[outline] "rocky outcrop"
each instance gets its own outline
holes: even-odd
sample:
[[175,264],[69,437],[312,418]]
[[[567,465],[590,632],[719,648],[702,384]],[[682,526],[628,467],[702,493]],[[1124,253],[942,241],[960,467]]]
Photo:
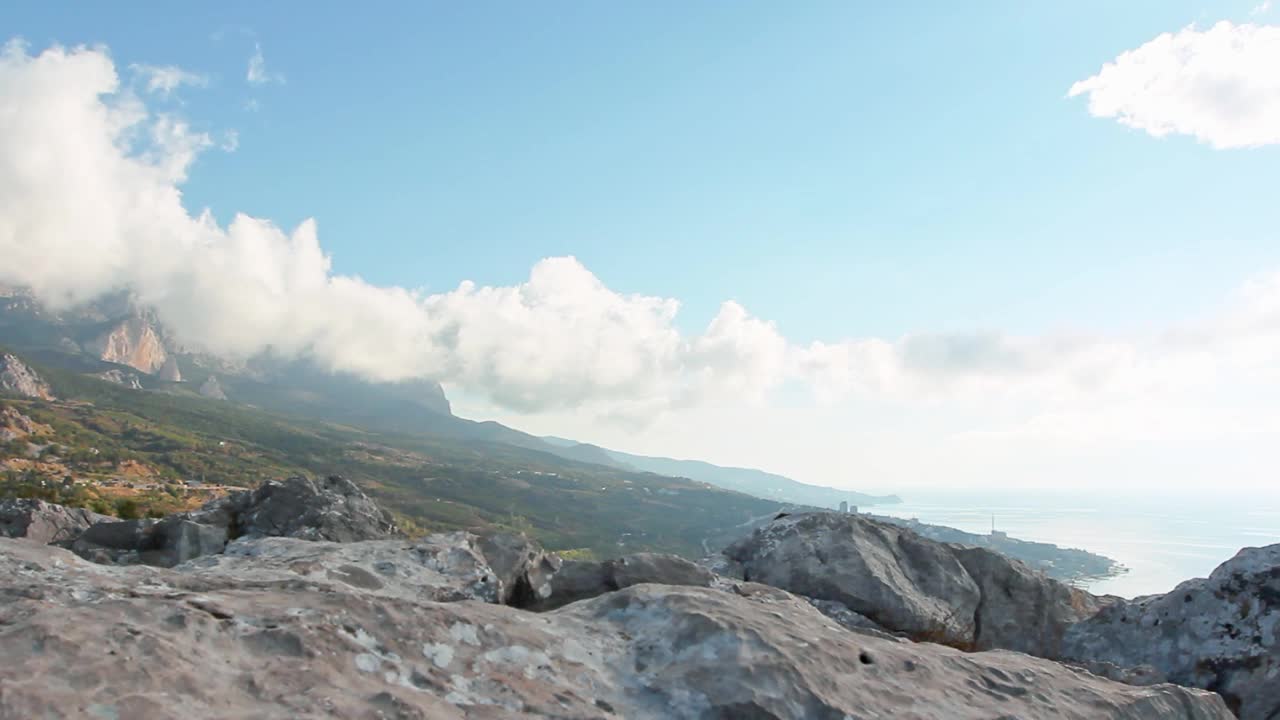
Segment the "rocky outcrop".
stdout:
[[92,525],[115,520],[110,517],[79,508],[70,508],[36,499],[0,499],[0,537],[23,538],[41,544],[68,542],[79,536]]
[[1262,548],[1247,548],[1219,567],[1206,579],[1188,580],[1167,594],[1116,602],[1093,617],[1068,629],[1063,653],[1073,659],[1120,668],[1132,675],[1135,667],[1150,668],[1146,674],[1191,686],[1210,689],[1222,695],[1243,720],[1273,720],[1280,717],[1280,544]]
[[107,564],[145,564],[163,567],[170,567],[203,555],[222,552],[227,540],[227,528],[193,522],[177,515],[160,520],[145,519],[100,523],[88,528],[72,542],[71,549],[80,556],[95,562]]
[[933,542],[903,527],[840,513],[806,513],[781,516],[723,551],[745,579],[768,584],[814,599],[837,602],[889,630],[966,649],[1011,649],[1051,658],[1058,657],[1065,627],[1092,614],[1097,608],[1095,599],[989,550]]
[[93,377],[125,387],[129,389],[139,390],[143,389],[141,382],[137,375],[133,373],[124,372],[118,369],[113,369],[95,374],[94,373]]
[[203,556],[182,567],[189,587],[201,588],[244,582],[264,586],[301,583],[331,592],[356,592],[373,598],[448,602],[468,600],[499,604],[510,596],[510,589],[488,563],[482,551],[480,539],[471,533],[458,532],[433,535],[415,540],[376,540],[348,543],[309,541],[283,537],[240,539],[229,543],[224,553]]
[[169,355],[157,373],[157,378],[165,382],[182,382],[183,378],[176,357],[172,355]]
[[479,539],[480,551],[500,583],[502,590],[498,601],[523,607],[530,606],[543,601],[551,595],[551,580],[561,569],[561,559],[554,554],[546,552],[535,542],[523,534],[489,533]]
[[207,398],[221,400],[227,400],[227,397],[218,381],[216,376],[210,375],[200,386],[198,390],[199,394]]
[[547,591],[536,598],[535,602],[519,606],[540,610],[557,608],[573,602],[594,597],[644,583],[655,583],[669,585],[711,587],[715,582],[715,576],[705,568],[677,556],[651,553],[639,553],[601,562],[585,561],[565,561],[559,571],[551,577]]
[[350,481],[337,475],[315,481],[299,475],[282,481],[268,481],[254,490],[239,492],[211,502],[199,510],[187,515],[186,519],[227,528],[230,537],[259,537],[278,536],[339,542],[349,542],[399,536],[399,531],[391,516]]
[[32,436],[33,435],[52,434],[52,428],[48,425],[35,422],[28,416],[20,412],[15,408],[6,406],[0,409],[0,441],[5,441]]
[[[295,718],[326,717],[430,719],[520,717],[591,718],[853,718],[1099,720],[1227,720],[1231,716],[1219,696],[1169,685],[1130,687],[1058,664],[1010,652],[965,653],[946,647],[849,633],[802,601],[776,589],[756,593],[641,584],[539,615],[485,602],[438,602],[440,588],[476,580],[475,555],[447,542],[415,564],[417,592],[393,592],[343,565],[360,558],[306,559],[290,555],[298,550],[324,552],[331,544],[271,538],[237,541],[231,546],[259,548],[258,555],[215,555],[169,569],[93,565],[57,548],[0,539],[0,711],[0,717]],[[404,552],[396,551],[393,568],[367,570],[375,579],[408,578]],[[266,561],[282,576],[253,574]],[[333,547],[388,546],[388,540]],[[280,551],[279,563],[265,556]]]
[[109,564],[143,564],[170,567],[203,555],[221,553],[229,539],[240,538],[286,537],[309,541],[349,542],[398,537],[399,532],[391,516],[348,480],[335,475],[317,482],[298,476],[280,482],[270,481],[253,490],[240,492],[212,501],[196,511],[169,516],[161,520],[147,519],[102,523],[87,530],[70,546],[76,553],[89,560]]
[[168,357],[162,338],[151,321],[141,313],[134,313],[110,326],[84,345],[85,350],[100,360],[128,366],[147,374],[154,374],[164,366]]
[[0,354],[0,393],[8,393],[30,398],[53,401],[54,397],[48,384],[15,355],[7,354]]

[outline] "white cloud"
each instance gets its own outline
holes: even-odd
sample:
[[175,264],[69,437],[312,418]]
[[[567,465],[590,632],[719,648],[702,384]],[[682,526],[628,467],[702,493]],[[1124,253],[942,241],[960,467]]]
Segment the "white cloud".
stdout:
[[260,42],[255,44],[255,49],[249,60],[246,78],[247,82],[252,85],[262,85],[272,83],[284,84],[284,77],[281,73],[268,72]]
[[1074,84],[1068,92],[1071,97],[1087,95],[1089,112],[1096,117],[1114,118],[1119,122],[1161,138],[1171,134],[1189,135],[1218,149],[1253,147],[1280,143],[1280,27],[1223,21],[1204,31],[1191,26],[1176,33],[1165,33],[1105,64],[1097,74]]
[[1268,13],[1272,8],[1273,4],[1273,0],[1264,0],[1251,10],[1251,15],[1256,16]]
[[145,81],[145,87],[148,92],[157,93],[163,96],[168,96],[183,85],[198,87],[208,86],[208,78],[202,75],[184,70],[176,66],[158,66],[143,64],[133,64],[129,68]]
[[223,138],[219,146],[224,152],[235,152],[239,147],[239,134],[237,130],[232,129],[227,131],[223,134]]

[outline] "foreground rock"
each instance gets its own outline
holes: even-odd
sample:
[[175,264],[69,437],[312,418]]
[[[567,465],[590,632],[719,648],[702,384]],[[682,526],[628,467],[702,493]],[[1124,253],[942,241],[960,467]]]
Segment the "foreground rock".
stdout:
[[1068,629],[1063,654],[1086,662],[1105,663],[1121,668],[1146,667],[1176,683],[1215,690],[1243,720],[1272,720],[1280,717],[1280,544],[1262,548],[1247,548],[1219,567],[1206,579],[1187,580],[1170,593],[1116,603],[1092,618]]
[[965,649],[1011,649],[1051,658],[1060,656],[1062,636],[1067,626],[1097,612],[1097,601],[1092,596],[1054,581],[1020,563],[985,549],[936,543],[905,528],[852,515],[835,513],[807,513],[781,516],[725,550],[726,566],[738,569],[744,579],[771,585],[818,600],[835,602],[887,629],[908,634],[915,639],[941,642]]
[[68,542],[76,538],[91,526],[98,523],[114,521],[114,518],[79,508],[70,508],[36,499],[9,499],[0,501],[0,536],[12,538],[23,538],[41,544]]
[[514,603],[518,606],[539,610],[554,609],[580,600],[587,599],[643,583],[689,586],[710,587],[715,583],[715,574],[692,562],[674,555],[649,553],[638,553],[601,562],[585,561],[568,561],[551,577],[547,591],[529,603]]
[[[443,603],[380,595],[357,584],[253,579],[227,564],[220,573],[189,563],[175,570],[94,565],[58,548],[0,539],[0,708],[0,717],[302,718],[817,718],[1165,720],[1225,720],[1231,716],[1218,696],[1168,685],[1133,688],[1054,663],[1008,652],[964,653],[941,646],[864,636],[844,631],[807,604],[778,590],[741,595],[712,589],[641,584],[540,615],[478,602]],[[273,539],[245,543],[300,545],[297,541]]]

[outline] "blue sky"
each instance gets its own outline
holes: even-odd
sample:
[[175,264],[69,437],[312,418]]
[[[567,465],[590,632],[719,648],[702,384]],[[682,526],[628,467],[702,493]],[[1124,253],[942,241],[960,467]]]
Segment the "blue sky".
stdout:
[[[19,3],[0,8],[0,32],[27,41],[26,54],[0,62],[27,135],[9,134],[14,150],[63,158],[62,176],[0,176],[0,188],[56,194],[65,212],[26,218],[32,203],[0,204],[0,249],[20,254],[41,238],[29,266],[51,258],[80,263],[79,292],[129,281],[168,304],[169,321],[230,352],[289,347],[340,368],[384,379],[419,373],[441,378],[466,414],[635,451],[760,466],[816,481],[885,490],[945,473],[973,483],[1112,481],[1156,468],[1192,485],[1225,470],[1260,483],[1280,444],[1273,408],[1280,337],[1273,335],[1271,274],[1280,268],[1280,120],[1280,20],[1267,2],[806,3],[406,3],[368,8],[336,3],[131,4]],[[187,175],[131,185],[148,156],[118,157],[119,132],[91,112],[64,119],[57,113],[96,104],[89,80],[106,61],[148,111],[139,129],[172,114],[217,145],[188,156],[163,149]],[[93,266],[89,245],[146,260],[172,236],[175,260],[129,277]],[[187,213],[211,209],[217,228],[177,219],[169,207],[141,220],[132,203],[177,187]],[[167,94],[146,91],[144,65],[178,67],[203,79]],[[186,273],[196,263],[221,268],[239,293],[193,289]],[[65,126],[108,141],[91,163],[66,150]],[[53,44],[90,46],[84,67],[35,61]],[[0,278],[56,292],[56,276],[0,268]],[[419,307],[396,293],[396,286],[435,293]],[[280,230],[255,222],[231,225],[237,212],[272,221]],[[66,228],[67,216],[90,225],[90,239]],[[258,53],[264,66],[256,83],[246,73]],[[40,230],[6,237],[7,226]]]
[[[1248,17],[1252,3],[1147,2],[865,4],[861,3],[711,3],[405,4],[372,12],[337,3],[225,3],[214,9],[157,3],[125,14],[101,4],[30,3],[3,11],[5,30],[34,44],[106,43],[117,63],[173,64],[211,76],[210,87],[177,93],[197,127],[239,132],[239,152],[203,155],[186,188],[189,208],[209,207],[223,220],[240,210],[287,225],[314,216],[337,269],[381,283],[446,290],[464,279],[496,284],[517,283],[540,257],[574,254],[614,289],[680,298],[686,328],[702,327],[722,300],[733,297],[798,340],[956,329],[1128,328],[1182,315],[1220,296],[1259,266],[1278,265],[1277,151],[1215,152],[1187,138],[1160,139],[1090,117],[1065,90],[1126,48],[1197,21]],[[249,87],[243,77],[255,43],[284,83]]]

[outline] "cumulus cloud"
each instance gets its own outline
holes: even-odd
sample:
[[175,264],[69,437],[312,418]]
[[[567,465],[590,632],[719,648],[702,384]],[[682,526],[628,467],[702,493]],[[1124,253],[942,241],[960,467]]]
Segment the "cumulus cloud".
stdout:
[[262,85],[272,83],[284,83],[284,77],[281,73],[268,72],[260,42],[255,44],[255,49],[249,60],[246,78],[247,82],[252,85]]
[[1090,114],[1111,119],[1158,137],[1187,134],[1217,149],[1254,147],[1280,143],[1280,27],[1223,21],[1204,31],[1191,26],[1176,33],[1165,33],[1105,64],[1097,74],[1073,84],[1069,91],[1069,97],[1087,96]]
[[[464,282],[451,291],[434,293],[376,285],[334,271],[311,219],[290,230],[242,213],[222,227],[209,212],[191,213],[184,206],[181,188],[198,156],[216,143],[180,118],[153,110],[124,88],[109,57],[101,50],[52,48],[33,56],[13,42],[0,53],[0,93],[11,105],[0,117],[0,283],[27,286],[53,307],[66,307],[126,288],[156,309],[164,322],[187,346],[244,358],[267,352],[382,381],[427,377],[452,384],[520,413],[586,408],[601,416],[644,419],[672,409],[759,403],[782,384],[805,384],[830,403],[855,395],[927,401],[938,397],[995,398],[1137,393],[1209,379],[1225,369],[1280,367],[1280,276],[1259,279],[1213,321],[1137,338],[1070,336],[1017,337],[996,333],[918,334],[896,339],[861,338],[801,345],[788,341],[776,326],[728,300],[699,333],[680,332],[676,299],[615,292],[571,256],[537,262],[524,282],[503,288]],[[233,134],[223,136],[222,147],[236,143]]]
[[202,75],[184,70],[176,66],[159,66],[143,64],[134,64],[129,67],[144,81],[146,90],[167,97],[181,86],[205,87],[208,83],[208,78]]

